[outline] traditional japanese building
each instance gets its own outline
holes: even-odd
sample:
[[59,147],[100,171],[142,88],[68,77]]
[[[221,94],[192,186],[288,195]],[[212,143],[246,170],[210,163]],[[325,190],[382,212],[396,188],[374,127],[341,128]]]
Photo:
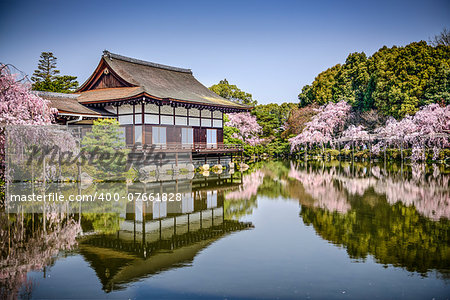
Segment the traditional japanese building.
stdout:
[[127,146],[150,144],[162,149],[175,150],[181,148],[185,150],[190,149],[194,152],[232,152],[240,149],[227,145],[223,145],[223,114],[227,113],[248,111],[250,107],[236,103],[221,97],[210,90],[195,79],[191,70],[163,65],[127,57],[104,51],[100,61],[94,72],[80,87],[74,94],[68,95],[66,101],[62,101],[63,96],[49,95],[43,97],[49,99],[59,112],[59,121],[64,124],[68,123],[78,125],[92,123],[91,119],[106,117],[114,117],[119,120]]

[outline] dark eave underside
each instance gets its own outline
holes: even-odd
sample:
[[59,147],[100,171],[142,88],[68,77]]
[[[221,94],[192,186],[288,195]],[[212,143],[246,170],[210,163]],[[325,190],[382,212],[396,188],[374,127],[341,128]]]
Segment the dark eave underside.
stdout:
[[219,110],[225,112],[238,112],[247,111],[251,109],[237,104],[232,106],[228,105],[223,105],[211,103],[211,104],[166,98],[158,98],[148,94],[140,87],[127,87],[125,88],[116,88],[93,90],[81,93],[79,99],[80,103],[90,107],[103,107],[111,105],[114,106],[120,106],[126,104],[152,103],[159,105],[170,105],[176,107],[194,108],[215,110]]

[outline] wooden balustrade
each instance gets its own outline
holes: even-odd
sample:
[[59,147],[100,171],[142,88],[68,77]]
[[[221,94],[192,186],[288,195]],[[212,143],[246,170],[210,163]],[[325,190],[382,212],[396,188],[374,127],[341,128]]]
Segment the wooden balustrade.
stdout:
[[127,145],[128,148],[133,149],[137,151],[151,151],[152,148],[154,152],[155,151],[183,152],[207,153],[210,152],[224,152],[222,153],[231,152],[243,152],[243,145],[235,144],[225,144],[221,143],[215,144],[209,144],[201,143],[191,144],[169,143],[165,144],[159,144],[137,145]]

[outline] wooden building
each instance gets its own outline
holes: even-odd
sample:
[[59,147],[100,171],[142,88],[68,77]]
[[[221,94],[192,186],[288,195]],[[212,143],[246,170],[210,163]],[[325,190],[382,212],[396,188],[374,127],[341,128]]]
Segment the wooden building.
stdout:
[[245,111],[249,108],[222,98],[208,89],[195,79],[191,70],[162,65],[130,58],[105,51],[95,71],[83,85],[77,91],[80,95],[77,101],[90,108],[103,109],[116,115],[124,131],[127,145],[139,144],[151,144],[169,148],[174,145],[186,147],[192,147],[219,148],[223,141],[223,113]]
[[[223,113],[228,113],[248,111],[249,107],[224,99],[207,88],[195,79],[191,70],[168,66],[140,60],[119,55],[104,51],[99,63],[92,75],[85,81],[75,93],[68,96],[67,104],[71,103],[73,107],[72,112],[48,97],[43,96],[53,102],[60,112],[58,116],[61,123],[65,124],[69,123],[78,125],[92,123],[92,119],[104,117],[114,117],[119,120],[127,146],[142,145],[153,145],[158,149],[173,151],[180,149],[189,150],[193,152],[224,153],[242,150],[237,147],[223,144]],[[70,117],[66,111],[71,112]]]

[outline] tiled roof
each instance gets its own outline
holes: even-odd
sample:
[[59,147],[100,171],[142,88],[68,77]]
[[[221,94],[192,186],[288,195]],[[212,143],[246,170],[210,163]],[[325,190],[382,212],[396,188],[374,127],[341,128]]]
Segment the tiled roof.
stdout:
[[81,93],[77,100],[81,103],[88,102],[93,102],[111,100],[120,100],[129,98],[137,96],[144,93],[144,89],[140,87],[123,87],[119,88],[115,88],[97,89],[86,91]]
[[69,114],[87,115],[98,116],[109,116],[113,114],[111,114],[105,111],[101,112],[88,108],[78,102],[78,98],[80,97],[80,94],[70,94],[50,92],[38,91],[34,91],[34,93],[42,98],[50,101],[51,107],[56,108],[60,114],[68,113]]
[[123,56],[104,51],[103,59],[110,68],[120,77],[127,82],[135,86],[126,88],[107,88],[82,92],[79,101],[84,103],[112,99],[120,99],[135,96],[141,93],[160,99],[168,99],[212,105],[231,107],[241,109],[247,109],[250,107],[230,101],[216,94],[196,80],[192,74],[191,70],[157,64]]

